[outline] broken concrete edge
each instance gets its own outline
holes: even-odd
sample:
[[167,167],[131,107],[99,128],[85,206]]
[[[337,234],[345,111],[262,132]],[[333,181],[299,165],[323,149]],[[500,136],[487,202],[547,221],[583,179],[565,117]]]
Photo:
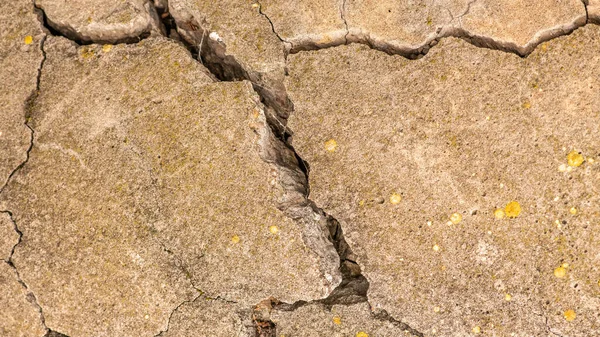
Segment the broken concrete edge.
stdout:
[[148,24],[140,30],[130,31],[126,24],[122,24],[121,31],[113,24],[107,25],[95,24],[94,29],[86,32],[74,27],[67,22],[60,22],[48,16],[42,5],[38,4],[37,0],[33,0],[35,8],[43,13],[43,20],[45,27],[55,35],[64,36],[80,45],[91,44],[96,43],[100,44],[105,43],[109,44],[128,43],[135,43],[153,35],[166,35],[165,27],[162,23],[153,0],[146,0],[143,6],[147,16]]
[[[372,49],[391,55],[398,55],[410,59],[417,59],[427,54],[432,47],[438,44],[441,39],[454,37],[462,39],[477,47],[492,49],[515,54],[521,57],[525,57],[532,53],[539,45],[552,39],[567,35],[589,23],[600,24],[600,8],[591,12],[598,14],[589,16],[587,0],[582,0],[585,13],[569,23],[542,30],[537,33],[524,45],[519,45],[513,42],[498,40],[488,36],[475,34],[459,26],[452,24],[438,27],[437,31],[431,34],[420,44],[412,45],[396,41],[390,41],[380,38],[361,28],[349,28],[346,18],[346,1],[343,0],[340,10],[340,15],[345,26],[345,31],[334,31],[321,34],[302,35],[286,39],[286,61],[288,55],[306,51],[312,51],[345,45],[356,43],[365,45]],[[467,4],[466,14],[469,10],[471,3]],[[267,15],[263,14],[270,21]]]

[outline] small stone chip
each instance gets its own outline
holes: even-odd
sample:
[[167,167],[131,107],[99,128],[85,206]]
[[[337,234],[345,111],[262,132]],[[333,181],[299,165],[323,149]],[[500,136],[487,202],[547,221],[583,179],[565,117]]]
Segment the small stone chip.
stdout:
[[473,333],[477,334],[481,333],[481,328],[479,326],[475,326],[475,328],[474,326],[472,330],[473,332]]
[[333,323],[337,325],[341,325],[341,317],[338,316],[334,316],[333,319]]
[[462,220],[462,215],[458,213],[453,213],[450,217],[450,222],[451,220],[452,224],[456,224],[455,225],[461,222]]
[[574,167],[579,167],[584,161],[584,159],[583,155],[576,151],[571,151],[567,156],[568,164],[569,166]]
[[231,239],[232,243],[239,243],[240,241],[240,239],[238,235],[234,235]]
[[433,308],[433,310],[435,313],[439,313],[441,309],[439,306],[437,306]]
[[564,312],[564,316],[565,320],[570,321],[568,322],[575,320],[576,316],[576,314],[574,310],[570,309]]
[[402,199],[401,195],[397,193],[393,192],[389,199],[391,204],[399,204]]
[[510,218],[515,218],[519,216],[521,212],[521,208],[520,204],[516,201],[511,201],[505,206],[505,210],[504,211],[506,216]]
[[562,266],[555,268],[554,273],[555,277],[560,278],[564,278],[566,275],[567,271],[565,267]]
[[437,251],[441,250],[440,249],[439,245],[435,244],[432,248],[433,250],[437,252]]
[[330,152],[334,152],[335,151],[337,147],[337,142],[333,139],[331,139],[325,142],[325,149]]
[[571,207],[569,211],[572,215],[576,215],[578,211],[577,212],[577,208],[573,207]]
[[369,335],[365,332],[361,331],[357,333],[356,336],[357,337],[369,337]]
[[33,41],[33,37],[30,35],[26,36],[24,39],[24,43],[27,45],[31,44]]
[[496,209],[494,212],[494,215],[496,219],[503,219],[505,217],[505,213],[504,210],[500,209]]

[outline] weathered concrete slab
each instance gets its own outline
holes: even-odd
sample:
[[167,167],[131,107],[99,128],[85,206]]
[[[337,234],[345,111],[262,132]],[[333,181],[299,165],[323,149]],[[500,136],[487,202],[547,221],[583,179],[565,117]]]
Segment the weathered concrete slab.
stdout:
[[422,46],[437,35],[445,35],[452,32],[460,35],[486,37],[479,43],[488,44],[490,39],[512,48],[527,47],[528,42],[532,41],[583,25],[586,19],[585,7],[580,0],[523,2],[507,0],[499,1],[480,1],[456,0],[432,1],[428,0],[404,2],[391,1],[349,0],[346,3],[345,17],[350,31],[349,39],[366,39],[377,45],[388,44],[400,49],[411,49]]
[[63,0],[35,0],[35,5],[44,11],[47,21],[50,26],[71,39],[88,43],[92,42],[99,43],[134,42],[153,33],[160,32],[160,20],[150,0],[76,0],[67,2]]
[[312,304],[301,307],[293,311],[273,311],[270,316],[277,328],[277,336],[329,336],[333,337],[350,336],[364,337],[375,336],[415,336],[396,323],[389,321],[377,319],[372,316],[368,303],[364,302],[347,306],[335,305],[329,309],[319,304]]
[[421,60],[411,61],[354,45],[289,56],[290,78],[285,82],[297,110],[288,124],[295,133],[293,143],[300,155],[310,163],[311,199],[341,222],[344,233],[370,283],[368,298],[375,309],[382,309],[427,335],[456,336],[480,331],[490,335],[544,335],[551,332],[571,336],[587,336],[598,329],[600,302],[599,242],[597,238],[600,196],[600,167],[597,162],[600,151],[600,102],[598,77],[600,28],[589,26],[540,46],[530,57],[523,59],[511,54],[474,47],[461,40],[446,39]]
[[40,48],[40,44],[44,36],[30,1],[9,1],[0,3],[0,58],[0,89],[0,158],[0,189],[4,186],[9,176],[26,158],[31,136],[29,129],[25,126],[27,103],[29,97],[35,92],[37,75],[43,56]]
[[71,336],[135,336],[156,334],[165,330],[171,310],[195,295],[194,287],[201,289],[208,295],[236,301],[248,307],[272,295],[290,302],[326,297],[340,281],[338,255],[330,262],[304,244],[299,226],[277,209],[278,198],[284,195],[277,169],[262,160],[264,142],[275,142],[251,85],[247,82],[215,83],[184,47],[164,39],[148,39],[135,45],[93,45],[80,47],[62,38],[50,37],[45,44],[47,58],[31,120],[36,135],[29,162],[13,178],[1,196],[0,205],[11,210],[24,236],[13,257],[22,278],[36,295],[45,315],[47,327]]

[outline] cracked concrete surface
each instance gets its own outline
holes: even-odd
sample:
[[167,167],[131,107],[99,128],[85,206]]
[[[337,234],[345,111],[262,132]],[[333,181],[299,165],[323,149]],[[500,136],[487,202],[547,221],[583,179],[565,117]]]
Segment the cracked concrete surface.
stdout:
[[93,1],[21,0],[0,4],[0,156],[0,248],[4,260],[0,269],[0,336],[231,336],[254,337],[293,336],[600,336],[600,275],[597,233],[600,214],[600,112],[599,77],[600,5],[595,0],[493,1],[221,1],[159,0]]

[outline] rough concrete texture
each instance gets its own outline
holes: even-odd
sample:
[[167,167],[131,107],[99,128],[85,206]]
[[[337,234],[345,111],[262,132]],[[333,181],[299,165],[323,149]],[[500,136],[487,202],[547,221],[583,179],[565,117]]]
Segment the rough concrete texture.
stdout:
[[49,26],[72,39],[85,43],[109,43],[138,41],[154,32],[160,31],[160,21],[152,2],[148,0],[75,0],[68,1],[62,0],[35,0],[36,7],[42,9]]
[[404,327],[397,323],[384,319],[378,319],[372,315],[368,304],[364,302],[362,303],[345,306],[339,305],[335,305],[329,308],[319,304],[312,304],[301,307],[293,311],[273,311],[270,316],[277,328],[277,336],[295,337],[296,336],[312,337],[325,336],[337,337],[348,336],[395,336],[399,337],[406,336],[413,336]]
[[[600,28],[590,26],[542,45],[528,58],[476,47],[456,39],[446,39],[421,60],[410,61],[355,45],[290,56],[290,75],[286,83],[297,110],[288,124],[295,133],[293,143],[300,155],[310,163],[311,198],[340,222],[370,284],[368,299],[375,309],[382,309],[425,334],[466,335],[476,329],[491,335],[542,335],[548,332],[571,336],[589,336],[600,327],[600,277],[598,244],[600,167],[597,162],[600,151],[600,80],[595,74],[599,66]],[[569,310],[574,310],[578,318],[570,323],[562,316]],[[556,277],[554,270],[562,265],[567,274]],[[495,219],[495,209],[505,210],[503,219]],[[521,213],[517,216],[512,200],[520,203]]]
[[276,337],[287,336],[485,336],[600,337],[600,94],[600,5],[597,0],[469,1],[262,0],[258,1],[152,0],[89,1],[21,0],[0,4],[0,282],[0,335],[53,337],[200,336]]
[[20,164],[26,160],[32,134],[25,124],[25,116],[29,98],[35,94],[38,71],[43,58],[40,45],[44,37],[41,29],[41,25],[31,7],[31,1],[8,1],[0,3],[0,55],[0,116],[0,177],[0,192],[10,175]]
[[248,337],[253,336],[252,326],[248,326],[248,322],[250,315],[248,308],[235,303],[200,296],[195,301],[183,304],[173,314],[170,321],[169,329],[161,334],[160,337],[212,336],[217,337]]

